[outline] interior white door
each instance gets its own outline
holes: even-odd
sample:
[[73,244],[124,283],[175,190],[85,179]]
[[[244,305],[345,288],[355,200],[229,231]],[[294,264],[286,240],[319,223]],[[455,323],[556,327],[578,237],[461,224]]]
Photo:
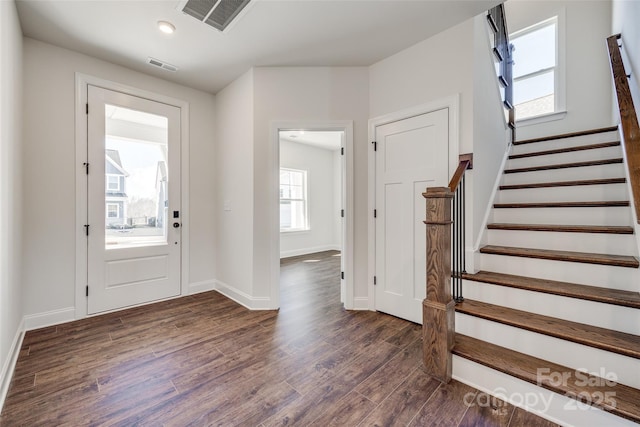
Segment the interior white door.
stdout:
[[448,181],[448,108],[435,111],[376,127],[376,142],[377,146],[375,167],[376,183],[376,268],[375,305],[377,310],[418,323],[422,323],[422,302],[426,294],[426,283],[425,202],[422,194],[428,186],[446,186]]
[[90,85],[88,92],[88,314],[98,313],[179,295],[181,287],[180,148],[180,108]]

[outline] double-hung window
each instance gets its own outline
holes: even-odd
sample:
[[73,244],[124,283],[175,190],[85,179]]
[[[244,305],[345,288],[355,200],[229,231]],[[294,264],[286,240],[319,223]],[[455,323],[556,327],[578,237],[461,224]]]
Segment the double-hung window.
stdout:
[[307,171],[303,170],[280,168],[280,231],[294,231],[309,230],[309,225],[307,215]]
[[111,175],[107,174],[106,177],[106,190],[110,192],[116,192],[120,191],[120,176],[116,175]]
[[517,32],[510,36],[510,41],[515,47],[513,55],[514,63],[513,71],[514,81],[514,104],[516,112],[516,121],[551,114],[557,112],[560,103],[557,91],[559,75],[558,68],[558,18],[554,17]]

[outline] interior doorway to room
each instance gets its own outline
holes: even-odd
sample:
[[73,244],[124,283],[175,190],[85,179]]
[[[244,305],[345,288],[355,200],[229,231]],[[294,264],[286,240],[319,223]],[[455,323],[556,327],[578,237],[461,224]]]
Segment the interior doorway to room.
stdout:
[[[294,257],[303,257],[306,263],[318,262],[328,256],[340,258],[341,273],[336,276],[336,284],[340,284],[341,302],[345,303],[346,296],[345,275],[346,266],[344,252],[347,228],[345,218],[346,199],[345,188],[345,130],[284,130],[278,130],[279,155],[279,209],[280,259],[285,260]],[[315,258],[312,254],[319,254]]]

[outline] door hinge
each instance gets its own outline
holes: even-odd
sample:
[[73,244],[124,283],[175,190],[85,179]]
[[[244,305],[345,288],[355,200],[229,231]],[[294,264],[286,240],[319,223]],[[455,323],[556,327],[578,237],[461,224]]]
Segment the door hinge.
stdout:
[[345,212],[343,208],[341,211],[341,217],[344,218],[345,214]]
[[344,272],[343,270],[341,273],[341,278],[343,281],[345,277]]
[[86,114],[89,114],[89,106],[87,102],[86,105]]
[[377,276],[374,276],[373,280],[373,284],[376,285],[377,285]]
[[86,289],[86,295],[88,298],[89,294],[89,287],[87,284]]
[[377,216],[377,209],[374,209],[373,214],[374,218],[378,217]]
[[344,147],[341,147],[341,155],[344,155]]
[[86,236],[89,236],[89,225],[87,224],[84,225],[85,231]]
[[84,162],[83,165],[84,166],[86,171],[86,175],[90,174],[89,173],[89,164],[88,162]]
[[372,141],[373,147],[374,147],[374,151],[377,151],[377,141]]

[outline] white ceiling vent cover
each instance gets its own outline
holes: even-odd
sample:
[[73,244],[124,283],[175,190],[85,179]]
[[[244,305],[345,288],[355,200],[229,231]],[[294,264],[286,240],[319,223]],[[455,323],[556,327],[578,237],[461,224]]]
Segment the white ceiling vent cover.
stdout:
[[240,14],[252,0],[188,0],[180,3],[178,7],[183,12],[211,26],[221,32],[226,30],[232,22],[238,18]]
[[178,67],[151,57],[147,57],[147,63],[154,66],[168,71],[175,72],[178,70]]

